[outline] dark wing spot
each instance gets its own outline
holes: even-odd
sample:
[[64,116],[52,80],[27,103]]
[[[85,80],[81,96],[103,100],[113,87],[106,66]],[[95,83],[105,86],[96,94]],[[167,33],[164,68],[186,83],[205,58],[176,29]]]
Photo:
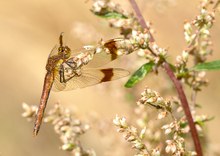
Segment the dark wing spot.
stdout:
[[111,40],[107,42],[103,45],[107,48],[108,48],[109,51],[111,55],[111,60],[114,60],[118,58],[117,51],[118,50],[116,46],[116,42],[113,40]]
[[102,82],[111,81],[113,76],[113,68],[110,68],[106,69],[101,69],[101,71],[104,75],[104,76],[101,81]]

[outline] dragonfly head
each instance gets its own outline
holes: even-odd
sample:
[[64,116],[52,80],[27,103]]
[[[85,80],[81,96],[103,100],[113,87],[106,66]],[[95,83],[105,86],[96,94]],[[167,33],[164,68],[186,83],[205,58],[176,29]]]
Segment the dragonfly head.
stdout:
[[64,59],[68,59],[70,57],[71,53],[71,49],[67,46],[60,46],[58,49],[58,55],[64,56],[63,57]]
[[71,55],[71,49],[67,46],[63,46],[63,31],[60,35],[59,39],[60,47],[58,49],[58,55],[62,56],[63,59],[68,59]]

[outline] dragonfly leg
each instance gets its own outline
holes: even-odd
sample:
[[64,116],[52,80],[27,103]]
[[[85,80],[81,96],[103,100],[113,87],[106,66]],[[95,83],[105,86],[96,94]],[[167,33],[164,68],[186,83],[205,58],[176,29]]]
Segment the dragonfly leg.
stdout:
[[[72,73],[73,75],[67,78],[65,78],[64,70],[64,66],[62,64],[61,66],[60,70],[61,68],[60,73],[60,80],[63,80],[59,82],[64,83],[66,83],[67,82],[74,77],[80,74],[77,74],[76,70],[70,63],[66,62],[64,63],[69,66],[72,70]],[[76,66],[76,64],[77,63],[73,62],[74,66]]]
[[65,78],[64,76],[63,79],[64,77],[63,82],[66,83],[74,77],[76,76],[75,73],[74,75],[66,79]]
[[60,67],[59,73],[60,77],[60,82],[63,83],[65,78],[64,77],[64,68],[62,64]]
[[76,70],[77,69],[73,68],[78,66],[77,65],[75,62],[73,62],[74,66],[74,67],[69,63],[70,62],[65,62],[72,70]]

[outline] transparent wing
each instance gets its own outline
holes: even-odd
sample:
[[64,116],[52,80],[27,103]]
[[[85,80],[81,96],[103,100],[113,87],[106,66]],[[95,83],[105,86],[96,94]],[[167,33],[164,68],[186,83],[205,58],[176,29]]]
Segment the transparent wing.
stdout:
[[81,74],[80,76],[76,76],[71,78],[70,80],[65,83],[62,83],[58,80],[60,80],[59,74],[55,77],[53,89],[55,91],[65,91],[72,90],[80,88],[82,88],[90,86],[104,82],[110,81],[125,77],[125,76],[129,75],[129,72],[123,69],[117,68],[108,68],[104,69],[82,69]]
[[118,44],[119,42],[124,41],[124,39],[116,38],[117,39],[112,39],[108,41],[105,42],[103,46],[98,53],[95,54],[93,59],[89,64],[88,62],[88,67],[99,67],[108,63],[120,57],[120,54]]
[[[111,54],[109,54],[105,52],[102,52],[98,53],[94,55],[92,60],[84,67],[87,68],[95,68],[100,67],[106,64],[107,64],[112,61],[116,59],[117,57],[119,56],[115,57]],[[114,57],[115,59],[113,59]]]
[[[92,54],[94,54],[93,59],[84,67],[87,68],[96,68],[104,65],[116,59],[121,55],[118,54],[120,54],[118,46],[119,41],[120,42],[125,40],[123,39],[119,39],[120,38],[116,39],[112,39],[106,42],[105,42],[103,46],[98,45],[96,46],[85,46],[84,48],[76,50],[73,51],[71,57],[68,59],[71,59],[80,53],[83,53],[88,52]],[[100,52],[97,52],[98,51]]]
[[54,92],[58,92],[64,90],[66,86],[66,84],[65,83],[61,83],[60,80],[60,75],[59,74],[55,77],[54,82],[52,88],[52,89]]
[[49,58],[50,57],[58,54],[58,47],[60,46],[56,45],[52,48],[52,49],[48,57]]
[[92,60],[84,67],[87,68],[96,68],[104,65],[112,61],[112,55],[110,54],[105,53],[107,52],[102,51],[99,53],[97,53],[95,54],[94,53],[96,52],[96,47],[91,47],[93,46],[89,47],[73,50],[69,59],[67,60],[67,62],[71,62],[72,61],[68,61],[69,60],[73,59],[73,58],[82,53],[88,53],[93,54],[95,55],[93,55],[93,56]]

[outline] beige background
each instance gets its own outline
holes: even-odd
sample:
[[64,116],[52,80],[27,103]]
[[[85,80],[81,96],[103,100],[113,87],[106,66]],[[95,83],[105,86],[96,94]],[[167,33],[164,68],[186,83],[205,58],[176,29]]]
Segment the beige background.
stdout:
[[[0,3],[0,155],[5,156],[10,156],[14,155],[18,156],[57,155],[69,155],[57,148],[60,144],[58,137],[54,133],[50,125],[44,125],[41,130],[40,135],[36,138],[32,138],[32,129],[33,125],[20,116],[22,112],[21,103],[25,102],[29,104],[38,104],[41,93],[45,71],[45,64],[48,55],[51,49],[57,41],[60,32],[65,32],[66,42],[76,49],[83,45],[96,43],[100,38],[106,39],[117,36],[117,30],[109,29],[105,21],[94,16],[89,10],[91,2],[85,4],[84,0],[68,0],[64,1],[54,0],[1,0]],[[171,60],[174,59],[175,54],[179,54],[186,45],[183,38],[183,21],[194,18],[198,10],[198,1],[184,0],[168,0],[164,1],[160,0],[154,1],[138,0],[145,17],[153,23],[153,27],[156,31],[155,37],[158,43],[162,47],[169,47]],[[48,104],[50,108],[57,100],[67,107],[77,109],[78,115],[83,118],[92,112],[106,120],[111,121],[115,114],[128,115],[131,109],[125,102],[124,98],[114,95],[118,90],[102,92],[101,85],[75,91],[58,93],[51,93],[50,99]],[[208,132],[210,148],[217,150],[220,145],[220,126],[219,107],[220,98],[219,94],[220,90],[219,75],[219,71],[207,73],[211,84],[199,95],[198,100],[202,106],[201,113],[207,114],[211,116],[216,116],[214,120],[208,123]],[[120,138],[122,137],[116,133],[107,133],[108,137],[101,137],[96,131],[90,131],[88,135],[84,140],[86,147],[95,149],[98,155],[103,155],[110,146],[108,138],[115,135]],[[216,23],[212,31],[213,45],[215,52],[209,60],[220,59],[220,46],[219,41],[220,31],[220,19],[219,14],[217,12]],[[111,85],[123,85],[127,78],[116,82],[112,82]],[[123,0],[124,6],[131,11],[130,7],[127,1]],[[144,89],[144,86],[140,86],[140,91]],[[156,2],[163,2],[162,6]],[[102,84],[108,87],[109,84]]]

